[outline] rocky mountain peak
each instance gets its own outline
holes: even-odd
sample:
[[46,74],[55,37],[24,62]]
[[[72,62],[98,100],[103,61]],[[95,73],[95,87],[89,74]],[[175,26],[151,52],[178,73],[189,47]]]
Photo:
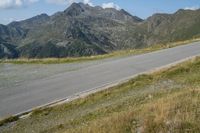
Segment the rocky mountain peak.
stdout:
[[81,13],[85,11],[85,7],[89,5],[86,5],[82,3],[72,3],[71,6],[70,6],[63,12],[66,14],[70,16],[77,16],[81,14]]
[[124,22],[130,21],[135,23],[143,21],[141,18],[134,16],[133,16],[129,13],[126,11],[122,9],[123,10],[118,10],[114,8],[107,8],[105,9],[99,6],[97,6],[93,7],[87,4],[81,3],[81,2],[79,3],[74,3],[65,10],[64,13],[65,14],[69,16],[74,17],[78,16],[82,14],[84,17],[87,16],[92,17],[96,17],[110,19],[119,21]]
[[176,12],[174,13],[179,15],[180,14],[184,14],[188,13],[188,14],[196,12],[199,12],[200,10],[200,9],[193,10],[189,9],[180,9]]

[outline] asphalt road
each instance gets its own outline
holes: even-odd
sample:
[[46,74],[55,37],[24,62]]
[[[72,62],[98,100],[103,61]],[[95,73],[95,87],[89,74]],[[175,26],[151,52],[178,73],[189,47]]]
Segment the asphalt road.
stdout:
[[62,99],[76,94],[82,92],[118,82],[124,79],[129,78],[134,75],[151,70],[153,69],[171,64],[191,56],[200,55],[200,42],[196,42],[188,45],[180,46],[173,48],[162,50],[151,53],[141,55],[133,56],[126,57],[115,60],[113,60],[99,64],[95,64],[88,67],[55,75],[45,78],[29,82],[20,86],[17,86],[13,89],[7,88],[0,88],[0,118],[25,111],[41,105],[46,104],[55,100]]

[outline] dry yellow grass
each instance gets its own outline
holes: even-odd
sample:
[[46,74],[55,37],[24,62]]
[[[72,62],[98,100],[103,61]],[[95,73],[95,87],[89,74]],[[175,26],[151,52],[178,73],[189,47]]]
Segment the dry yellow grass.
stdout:
[[198,124],[200,116],[197,111],[199,111],[200,107],[200,89],[190,89],[186,88],[179,92],[174,93],[155,100],[153,100],[149,103],[141,105],[137,108],[132,108],[131,106],[128,110],[118,113],[119,112],[114,113],[110,116],[97,120],[92,121],[75,129],[71,128],[71,129],[65,131],[65,133],[69,132],[74,133],[80,132],[81,133],[103,133],[110,132],[108,133],[137,132],[151,133],[160,132],[180,132],[178,133],[187,132],[200,132],[200,127]]

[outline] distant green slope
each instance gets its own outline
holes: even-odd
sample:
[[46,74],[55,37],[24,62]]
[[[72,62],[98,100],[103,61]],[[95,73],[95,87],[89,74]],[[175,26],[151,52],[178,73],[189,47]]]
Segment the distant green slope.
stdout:
[[[119,50],[106,54],[101,55],[97,55],[77,57],[72,57],[58,58],[60,57],[54,58],[53,56],[51,57],[45,58],[39,59],[41,58],[36,58],[32,59],[28,58],[7,59],[0,59],[0,63],[5,63],[24,64],[50,64],[69,63],[86,61],[101,60],[99,59],[113,58],[127,56],[143,54],[159,50],[170,48],[182,45],[186,45],[193,42],[197,42],[200,41],[200,38],[197,38],[193,39],[184,41],[180,41],[167,44],[161,44],[153,45],[148,47],[137,49],[123,50]],[[47,47],[46,49],[49,50],[55,50],[52,54],[56,52],[56,49],[53,49],[53,45],[52,47]],[[40,54],[45,54],[45,51],[44,52]],[[39,48],[38,46],[37,48]],[[37,51],[36,49],[35,51]]]

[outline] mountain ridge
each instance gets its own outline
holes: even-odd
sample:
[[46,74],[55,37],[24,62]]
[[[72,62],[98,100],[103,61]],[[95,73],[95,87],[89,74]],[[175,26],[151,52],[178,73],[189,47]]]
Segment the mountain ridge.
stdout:
[[[6,48],[5,44],[12,45],[17,54],[11,54],[13,56],[8,56],[8,53],[3,52],[0,57],[1,58],[13,58],[17,57],[34,58],[58,57],[81,56],[86,56],[109,53],[115,50],[138,48],[149,46],[158,43],[165,43],[187,39],[198,36],[200,36],[200,28],[197,26],[200,25],[200,10],[190,11],[192,10],[179,10],[173,14],[155,14],[144,20],[136,16],[132,15],[123,9],[119,10],[112,8],[104,9],[98,6],[94,7],[81,3],[73,3],[72,5],[62,12],[58,12],[50,16],[44,13],[23,21],[13,22],[7,25],[0,25],[0,44]],[[12,50],[8,52],[12,53]]]

